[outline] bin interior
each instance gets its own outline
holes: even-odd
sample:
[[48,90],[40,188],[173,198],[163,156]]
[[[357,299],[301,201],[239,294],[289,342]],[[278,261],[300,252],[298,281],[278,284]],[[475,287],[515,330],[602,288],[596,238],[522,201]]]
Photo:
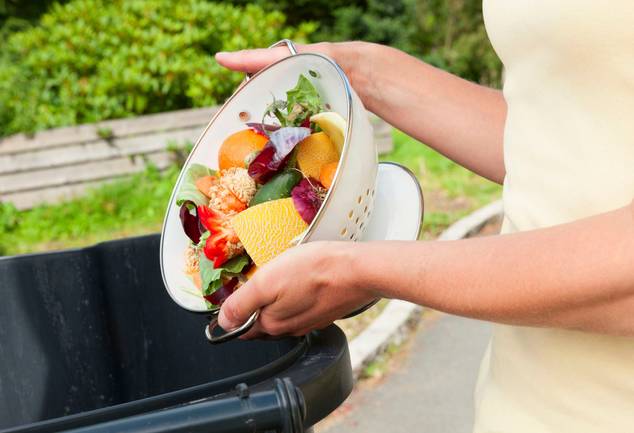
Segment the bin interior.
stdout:
[[198,398],[228,391],[239,381],[253,382],[273,375],[283,367],[284,360],[299,356],[304,339],[247,342],[235,341],[216,346],[209,345],[203,335],[206,317],[182,310],[169,297],[164,288],[159,269],[159,235],[108,242],[84,249],[16,257],[0,258],[0,288],[3,298],[0,309],[0,429],[12,427],[107,407],[198,385],[204,385]]

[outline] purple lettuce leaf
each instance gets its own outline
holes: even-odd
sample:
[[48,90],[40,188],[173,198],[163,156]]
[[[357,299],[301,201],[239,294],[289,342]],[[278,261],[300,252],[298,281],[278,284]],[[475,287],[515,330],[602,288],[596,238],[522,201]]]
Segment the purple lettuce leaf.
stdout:
[[256,132],[260,134],[268,137],[270,133],[277,130],[281,128],[279,125],[268,124],[262,123],[250,122],[245,124]]
[[200,226],[195,203],[191,201],[186,201],[181,205],[180,210],[180,218],[185,234],[191,239],[194,244],[198,244],[201,236],[203,232],[201,226]]
[[250,164],[248,170],[250,176],[257,182],[261,183],[265,182],[282,167],[296,145],[311,134],[311,129],[302,127],[283,127],[270,133],[269,137],[269,141],[255,159]]
[[318,185],[317,181],[304,178],[300,182],[291,192],[291,196],[293,200],[293,204],[303,220],[308,224],[311,224],[322,204],[323,200],[321,196],[314,185]]
[[235,291],[238,280],[239,279],[234,277],[222,285],[212,293],[208,295],[204,295],[204,299],[215,306],[221,306],[224,301]]

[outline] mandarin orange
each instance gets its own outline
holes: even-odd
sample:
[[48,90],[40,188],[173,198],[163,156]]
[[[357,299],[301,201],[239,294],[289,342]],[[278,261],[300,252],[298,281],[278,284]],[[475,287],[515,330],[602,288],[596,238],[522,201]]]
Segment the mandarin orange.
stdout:
[[218,157],[219,169],[223,170],[235,167],[247,168],[246,158],[255,152],[260,151],[268,141],[267,137],[256,132],[251,129],[245,129],[230,135],[222,144],[218,153]]

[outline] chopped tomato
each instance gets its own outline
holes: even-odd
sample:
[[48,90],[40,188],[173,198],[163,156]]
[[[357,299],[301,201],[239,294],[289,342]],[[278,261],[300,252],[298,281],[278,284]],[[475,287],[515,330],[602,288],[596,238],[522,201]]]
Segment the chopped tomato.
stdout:
[[227,261],[227,243],[226,239],[222,237],[219,233],[210,235],[206,241],[205,245],[203,249],[205,255],[208,259],[214,263],[214,267],[217,268]]
[[203,251],[206,257],[214,263],[214,267],[218,268],[229,259],[241,252],[239,239],[229,222],[229,217],[206,206],[198,206],[198,214],[201,224],[211,233],[207,239]]

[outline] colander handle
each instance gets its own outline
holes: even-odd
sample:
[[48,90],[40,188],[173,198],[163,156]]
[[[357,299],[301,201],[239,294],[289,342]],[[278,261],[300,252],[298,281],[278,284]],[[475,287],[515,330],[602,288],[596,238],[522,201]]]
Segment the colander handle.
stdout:
[[259,316],[259,310],[253,313],[246,322],[237,328],[216,336],[213,335],[213,331],[218,327],[218,318],[219,310],[213,312],[210,322],[205,328],[205,335],[210,344],[216,344],[222,343],[238,337],[249,331],[256,322]]
[[377,298],[364,306],[350,313],[342,318],[342,319],[346,319],[354,317],[366,311],[375,305],[375,304],[381,299]]
[[[244,324],[237,328],[216,336],[213,335],[214,330],[218,327],[218,318],[219,310],[212,312],[212,316],[209,324],[205,328],[205,335],[210,344],[216,344],[222,343],[238,337],[248,332],[258,319],[260,310],[255,311]],[[380,300],[377,298],[364,306],[343,317],[342,319],[348,319],[364,312],[376,304]]]
[[[291,55],[292,56],[298,54],[298,53],[297,49],[295,45],[291,40],[287,39],[283,39],[268,47],[269,49],[284,45],[287,47]],[[251,78],[253,74],[251,73],[247,73],[244,82],[248,82]]]

